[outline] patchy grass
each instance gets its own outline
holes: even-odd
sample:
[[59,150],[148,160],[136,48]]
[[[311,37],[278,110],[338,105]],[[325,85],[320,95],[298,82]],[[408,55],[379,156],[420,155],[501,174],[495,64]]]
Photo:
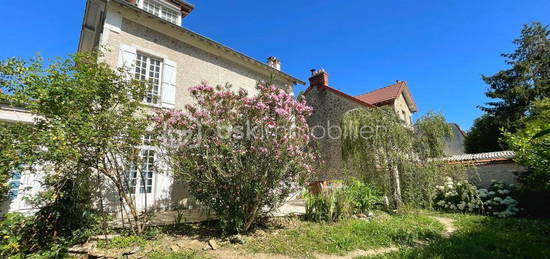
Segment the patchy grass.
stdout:
[[439,216],[455,219],[455,224],[458,229],[450,238],[437,240],[425,246],[414,248],[405,248],[395,252],[379,256],[374,258],[550,258],[550,220],[541,220],[508,218],[504,219],[484,216],[456,214],[439,214]]
[[349,219],[333,224],[324,224],[308,222],[300,222],[294,228],[276,231],[248,241],[244,246],[247,251],[269,253],[303,257],[312,257],[316,254],[334,254],[343,255],[352,250],[379,248],[392,246],[413,245],[418,240],[429,241],[439,239],[444,228],[440,223],[424,214],[409,212],[402,215],[389,216],[385,215],[377,217],[370,221],[355,219]]

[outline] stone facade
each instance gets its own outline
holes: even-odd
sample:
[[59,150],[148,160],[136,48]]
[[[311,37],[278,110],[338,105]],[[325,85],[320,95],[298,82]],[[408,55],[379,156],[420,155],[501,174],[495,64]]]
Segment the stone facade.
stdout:
[[314,108],[314,112],[308,119],[308,124],[318,142],[320,154],[325,166],[322,170],[322,174],[319,180],[325,180],[342,173],[341,138],[338,136],[342,133],[339,131],[341,122],[346,112],[351,110],[364,108],[362,105],[342,97],[330,91],[318,87],[314,87],[304,94],[308,105]]
[[406,101],[406,100],[402,93],[394,102],[393,105],[394,110],[399,118],[403,120],[407,125],[412,125],[412,113]]

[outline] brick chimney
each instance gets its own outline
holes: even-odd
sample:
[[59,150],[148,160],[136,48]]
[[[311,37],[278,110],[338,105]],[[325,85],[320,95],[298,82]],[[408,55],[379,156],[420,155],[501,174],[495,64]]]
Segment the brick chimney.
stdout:
[[323,69],[315,70],[317,69],[311,69],[311,77],[309,78],[310,86],[312,87],[316,86],[317,87],[323,87],[328,86],[328,73]]
[[273,68],[280,71],[281,69],[281,63],[279,59],[273,56],[267,58],[267,64]]

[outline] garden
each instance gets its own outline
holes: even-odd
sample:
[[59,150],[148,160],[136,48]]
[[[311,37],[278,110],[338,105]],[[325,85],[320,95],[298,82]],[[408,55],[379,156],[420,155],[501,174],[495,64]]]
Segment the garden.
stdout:
[[[205,83],[188,89],[195,105],[187,105],[184,110],[146,108],[141,104],[147,93],[148,83],[135,80],[123,69],[114,71],[106,64],[97,61],[100,54],[79,54],[65,60],[55,60],[45,67],[40,59],[29,61],[10,59],[0,63],[0,86],[11,94],[0,94],[1,102],[22,106],[37,116],[34,124],[0,123],[0,177],[7,182],[15,168],[43,174],[40,193],[28,201],[36,205],[37,211],[31,216],[14,213],[3,215],[0,224],[0,257],[5,258],[307,258],[550,258],[550,221],[538,218],[522,205],[530,203],[524,194],[533,191],[548,191],[548,135],[541,134],[548,119],[547,101],[537,101],[523,120],[526,128],[506,133],[510,146],[518,148],[519,161],[527,161],[531,172],[520,177],[519,186],[495,182],[486,188],[475,187],[467,166],[446,163],[443,147],[452,130],[441,113],[428,113],[416,120],[414,127],[405,126],[393,110],[381,108],[351,110],[345,115],[341,124],[343,135],[341,149],[343,164],[339,180],[318,179],[325,168],[319,152],[319,144],[311,135],[307,120],[312,111],[303,98],[297,98],[286,89],[264,82],[258,83],[256,95],[230,86],[210,86]],[[149,221],[154,211],[140,210],[136,196],[130,190],[147,193],[147,182],[129,176],[140,174],[140,179],[147,179],[143,171],[144,166],[159,173],[170,173],[175,180],[188,183],[190,197],[214,217],[201,223],[187,223],[179,216],[172,223],[156,226]],[[303,200],[305,213],[274,217],[274,213],[295,192]],[[106,206],[109,200],[101,184],[106,184],[126,215],[119,226]],[[138,147],[151,146],[159,159],[153,160]],[[367,137],[359,134],[365,128],[378,129]],[[0,193],[8,193],[9,185],[2,184]],[[527,152],[525,148],[532,148],[538,152]]]

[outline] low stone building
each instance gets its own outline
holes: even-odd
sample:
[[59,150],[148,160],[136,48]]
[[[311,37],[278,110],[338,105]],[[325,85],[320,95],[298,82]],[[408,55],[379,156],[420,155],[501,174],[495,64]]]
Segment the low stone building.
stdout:
[[468,173],[473,183],[480,187],[489,187],[494,180],[508,184],[517,184],[517,179],[519,174],[529,171],[526,167],[516,164],[513,160],[516,154],[512,151],[499,151],[497,152],[493,152],[473,154],[466,154],[456,155],[445,158],[450,164],[460,164],[468,166]]
[[406,125],[412,125],[412,114],[418,111],[406,82],[404,81],[398,81],[394,84],[357,96],[351,96],[334,88],[329,86],[328,73],[323,70],[312,70],[312,75],[309,79],[310,85],[307,90],[303,94],[308,104],[314,109],[313,114],[308,118],[308,123],[313,133],[314,137],[318,140],[321,157],[324,162],[324,167],[320,175],[318,180],[329,180],[335,178],[342,174],[343,166],[341,151],[341,135],[342,131],[340,127],[343,118],[346,112],[356,109],[364,109],[389,106],[393,109]]

